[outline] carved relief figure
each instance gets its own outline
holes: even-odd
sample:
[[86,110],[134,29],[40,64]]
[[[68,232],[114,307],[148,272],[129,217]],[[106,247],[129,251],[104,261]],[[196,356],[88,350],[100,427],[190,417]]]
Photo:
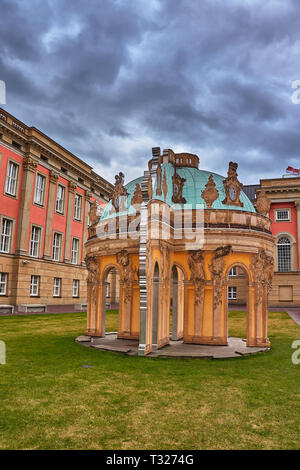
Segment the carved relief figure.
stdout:
[[216,185],[213,179],[213,175],[210,175],[210,176],[206,184],[205,188],[202,192],[202,197],[206,203],[207,207],[210,208],[215,200],[219,197],[219,193],[216,189]]
[[125,289],[125,294],[124,303],[126,304],[130,302],[132,295],[132,284],[134,280],[135,273],[131,266],[129,254],[127,250],[123,249],[116,255],[117,259],[117,263],[121,265],[123,268],[123,277]]
[[183,187],[186,180],[186,179],[179,176],[176,171],[176,167],[175,166],[175,171],[172,178],[173,185],[173,189],[172,202],[181,204],[185,204],[186,203],[186,199],[182,196]]
[[243,207],[243,203],[240,200],[240,193],[244,186],[238,181],[237,176],[237,170],[238,164],[230,161],[228,170],[227,177],[223,182],[224,187],[226,196],[222,203],[228,205],[234,205],[238,206]]
[[259,194],[257,200],[256,204],[256,208],[257,212],[261,213],[261,214],[265,215],[269,212],[271,203],[270,199],[266,196],[266,194],[265,190],[262,189]]
[[214,289],[213,291],[214,299],[213,297],[214,309],[216,309],[222,302],[222,291],[224,283],[224,257],[228,255],[228,254],[232,252],[232,245],[227,245],[229,246],[220,247],[216,249],[210,265],[209,264],[209,268],[211,272]]
[[206,279],[204,267],[204,259],[202,250],[195,251],[190,251],[188,259],[188,263],[191,273],[191,279],[194,283],[195,289],[195,305],[200,305],[203,301],[204,288]]
[[156,195],[161,195],[162,193],[162,171],[160,163],[159,162],[157,167],[156,174],[156,180],[157,182]]
[[90,286],[91,287],[93,300],[96,302],[97,299],[96,296],[97,287],[99,279],[99,263],[97,257],[93,256],[90,256],[85,258],[86,265],[88,272],[87,282]]
[[253,273],[253,277],[255,284],[255,289],[256,293],[255,300],[255,304],[256,308],[262,303],[263,290],[265,286],[268,294],[272,286],[272,280],[274,268],[274,261],[273,257],[267,255],[264,249],[260,248],[257,254],[253,255],[252,260],[251,268]]
[[164,201],[166,201],[166,197],[168,189],[167,181],[166,176],[166,170],[164,170],[163,185]]

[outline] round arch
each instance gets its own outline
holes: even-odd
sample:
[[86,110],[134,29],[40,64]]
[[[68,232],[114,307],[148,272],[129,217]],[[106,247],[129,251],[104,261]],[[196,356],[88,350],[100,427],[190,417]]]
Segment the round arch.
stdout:
[[245,295],[246,305],[246,322],[245,335],[248,339],[250,331],[250,324],[251,302],[251,289],[253,278],[253,274],[245,264],[237,261],[238,262],[232,262],[226,269],[224,279],[225,305],[226,312],[225,319],[227,335],[227,339],[229,336],[229,289],[229,274],[232,268],[239,267],[244,272],[245,276],[244,282],[240,284],[240,281],[237,276],[236,291],[241,290],[240,292],[246,289]]
[[290,254],[291,258],[290,262],[291,266],[291,271],[296,271],[297,269],[297,242],[295,238],[292,234],[288,232],[284,231],[280,232],[275,235],[274,256],[275,265],[277,270],[279,271],[278,249],[278,243],[281,238],[286,238],[289,240],[290,244]]

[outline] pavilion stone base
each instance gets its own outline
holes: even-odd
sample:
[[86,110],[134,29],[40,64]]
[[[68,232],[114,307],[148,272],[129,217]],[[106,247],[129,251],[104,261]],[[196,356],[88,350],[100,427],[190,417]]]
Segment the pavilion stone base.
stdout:
[[[216,344],[209,345],[191,344],[184,343],[182,340],[176,341],[170,340],[169,344],[144,356],[147,357],[160,357],[165,358],[170,357],[185,358],[189,357],[194,358],[209,358],[218,359],[235,358],[259,353],[269,351],[270,347],[247,347],[246,340],[241,338],[229,337],[228,344],[224,346],[220,345],[216,347]],[[76,342],[81,345],[94,348],[100,351],[106,351],[119,353],[134,356],[140,355],[138,349],[139,344],[137,340],[119,339],[116,333],[111,332],[100,338],[92,337],[88,335],[83,335],[76,338]]]

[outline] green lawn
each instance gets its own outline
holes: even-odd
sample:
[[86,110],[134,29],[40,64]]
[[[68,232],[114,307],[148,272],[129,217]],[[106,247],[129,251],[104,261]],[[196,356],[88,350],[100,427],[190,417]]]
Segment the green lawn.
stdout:
[[[86,320],[83,313],[56,315],[37,315],[0,317],[0,340],[5,340],[7,347],[7,365],[0,365],[0,449],[234,449],[296,449],[300,447],[299,428],[299,382],[300,366],[291,363],[291,342],[300,338],[300,328],[285,313],[271,313],[269,319],[269,335],[272,345],[271,351],[253,356],[226,360],[192,359],[155,359],[125,356],[86,348],[75,343],[75,337],[84,332]],[[240,325],[244,326],[245,313],[235,312],[230,315],[230,334],[246,336]],[[118,315],[112,312],[107,315],[107,330],[116,330]],[[83,367],[90,364],[92,368]]]

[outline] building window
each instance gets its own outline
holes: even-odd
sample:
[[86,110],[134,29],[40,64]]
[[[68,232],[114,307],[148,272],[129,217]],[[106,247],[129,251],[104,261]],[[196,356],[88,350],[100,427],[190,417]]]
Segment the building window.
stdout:
[[75,279],[73,281],[73,297],[79,297],[79,280]]
[[288,209],[277,209],[279,210],[275,210],[275,215],[276,221],[290,221],[290,210]]
[[34,198],[34,203],[38,204],[39,205],[43,205],[44,201],[45,188],[45,184],[46,178],[43,176],[39,174],[37,174],[36,177],[35,189]]
[[39,249],[40,241],[41,229],[38,227],[33,226],[32,229],[31,233],[30,250],[30,256],[37,257],[39,256]]
[[58,233],[54,233],[53,240],[53,244],[52,259],[55,261],[60,261],[61,245],[62,236]]
[[61,278],[54,278],[53,293],[53,297],[60,297],[61,293]]
[[82,201],[82,197],[78,194],[75,195],[74,213],[74,219],[79,220],[81,220],[81,213]]
[[3,218],[2,221],[1,241],[0,247],[0,251],[5,253],[9,253],[10,249],[11,240],[12,228],[12,221],[8,219]]
[[40,280],[40,276],[34,275],[31,276],[30,291],[30,296],[34,297],[33,296],[37,297],[39,294],[39,288]]
[[6,295],[7,293],[7,284],[8,274],[6,273],[1,272],[0,275],[0,295]]
[[277,245],[278,259],[278,271],[281,272],[287,272],[291,271],[291,245],[290,240],[286,237],[281,237],[278,241]]
[[12,162],[9,162],[8,170],[7,175],[5,189],[5,193],[10,195],[12,196],[16,196],[17,184],[18,169],[18,165]]
[[73,238],[72,243],[71,261],[72,264],[78,264],[79,254],[79,240],[75,238]]
[[234,286],[228,286],[228,299],[229,299],[233,300],[237,298],[237,288]]
[[65,190],[64,186],[60,185],[59,184],[57,188],[56,207],[56,212],[61,213],[63,213],[64,209],[65,191]]
[[229,273],[229,276],[237,276],[237,267],[235,266],[233,267],[232,267]]

